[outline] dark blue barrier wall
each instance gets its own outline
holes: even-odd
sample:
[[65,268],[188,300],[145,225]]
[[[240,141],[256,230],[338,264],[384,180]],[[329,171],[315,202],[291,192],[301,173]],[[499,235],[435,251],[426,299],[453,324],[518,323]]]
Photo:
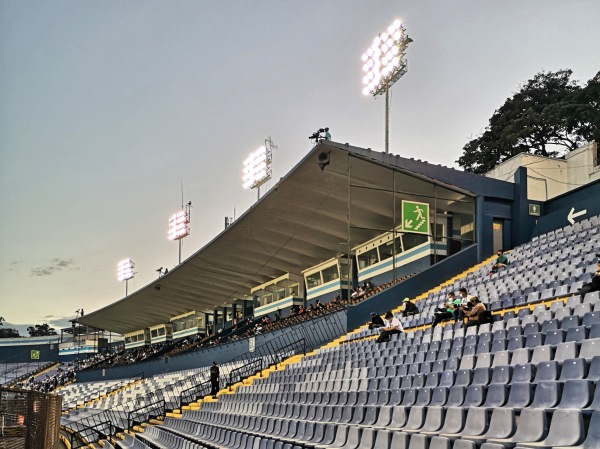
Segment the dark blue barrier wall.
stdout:
[[[52,343],[46,342],[37,342],[29,344],[16,344],[16,342],[11,342],[10,339],[2,339],[0,342],[0,362],[16,363],[37,362],[37,361],[44,362],[58,362],[59,356],[58,340]],[[39,360],[31,360],[31,350],[38,351],[40,356]]]
[[[128,379],[142,373],[147,377],[159,374],[207,366],[215,361],[221,365],[248,352],[249,340],[245,339],[238,341],[221,345],[211,348],[180,355],[127,365],[103,369],[85,370],[77,374],[77,382],[87,382],[101,380]],[[345,333],[346,323],[346,311],[342,310],[322,317],[280,330],[261,335],[255,336],[255,344],[257,348],[270,341],[274,341],[285,333],[293,333],[299,337],[309,339],[313,347],[321,345]],[[329,332],[323,332],[320,328],[328,326]]]
[[424,271],[356,305],[348,306],[348,324],[347,330],[351,331],[365,324],[369,319],[370,312],[383,313],[399,306],[405,297],[413,298],[471,267],[477,263],[477,246],[476,244],[443,260]]
[[575,222],[600,214],[600,180],[595,182],[571,191],[559,196],[544,203],[543,208],[544,215],[538,219],[537,225],[533,231],[533,236],[537,236],[563,227],[571,224],[568,219],[571,212],[576,214],[585,210],[585,214],[573,218]]

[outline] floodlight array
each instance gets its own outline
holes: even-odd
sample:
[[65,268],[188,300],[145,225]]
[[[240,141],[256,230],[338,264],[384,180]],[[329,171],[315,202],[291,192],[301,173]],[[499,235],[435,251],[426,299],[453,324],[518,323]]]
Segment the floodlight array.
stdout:
[[189,235],[189,216],[187,211],[183,210],[174,214],[170,217],[169,221],[168,240],[179,240]]
[[396,20],[388,27],[387,32],[380,33],[374,40],[372,44],[362,56],[364,76],[362,81],[364,86],[363,90],[363,94],[376,96],[381,94],[403,75],[406,73],[406,61],[404,58],[406,47],[411,41],[405,34],[405,30],[400,20]]
[[243,176],[243,188],[248,189],[259,187],[271,178],[272,172],[271,161],[272,163],[271,150],[265,146],[262,146],[248,156],[248,158],[244,161]]
[[133,270],[135,265],[131,259],[125,259],[118,263],[117,272],[117,277],[118,281],[126,281],[133,278],[134,274]]

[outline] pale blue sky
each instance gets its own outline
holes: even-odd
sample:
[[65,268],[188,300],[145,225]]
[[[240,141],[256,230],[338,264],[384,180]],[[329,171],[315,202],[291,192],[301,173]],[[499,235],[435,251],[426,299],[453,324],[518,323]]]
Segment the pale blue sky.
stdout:
[[122,298],[126,287],[116,281],[116,263],[127,256],[136,262],[135,289],[155,279],[158,266],[173,268],[177,261],[177,245],[166,239],[167,221],[180,204],[180,180],[184,180],[185,200],[193,203],[191,233],[184,245],[184,257],[189,256],[223,229],[224,216],[243,212],[255,200],[256,192],[241,189],[241,163],[269,134],[280,147],[274,156],[274,178],[282,177],[311,148],[307,137],[319,127],[330,126],[334,140],[379,150],[383,149],[384,104],[361,94],[361,55],[376,34],[400,17],[413,41],[408,50],[408,74],[392,89],[391,152],[453,166],[468,138],[482,130],[493,111],[523,82],[541,70],[573,69],[577,79],[587,80],[600,70],[600,3],[592,0],[549,1],[360,1],[356,0],[298,1],[14,1],[0,0],[0,313],[13,325],[72,318],[79,307],[91,311]]

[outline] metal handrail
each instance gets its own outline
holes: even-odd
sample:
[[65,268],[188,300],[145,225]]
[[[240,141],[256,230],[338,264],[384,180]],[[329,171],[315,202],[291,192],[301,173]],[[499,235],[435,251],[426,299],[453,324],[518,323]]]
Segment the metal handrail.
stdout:
[[227,385],[230,391],[233,384],[238,382],[234,380],[236,376],[240,378],[238,381],[242,379],[254,374],[257,372],[262,371],[264,362],[262,357],[255,360],[238,368],[230,370],[227,381]]
[[164,398],[153,403],[148,404],[136,409],[129,412],[127,420],[128,422],[128,428],[131,428],[137,421],[134,420],[134,418],[138,418],[143,415],[152,411],[160,410],[160,413],[155,414],[154,417],[163,416],[165,415],[166,407],[166,403]]
[[[182,391],[179,396],[179,407],[181,408],[184,404],[189,403],[200,398],[205,396],[209,394],[211,390],[211,381],[207,381],[193,386],[187,389]],[[206,391],[208,392],[205,394],[198,394],[201,392]]]

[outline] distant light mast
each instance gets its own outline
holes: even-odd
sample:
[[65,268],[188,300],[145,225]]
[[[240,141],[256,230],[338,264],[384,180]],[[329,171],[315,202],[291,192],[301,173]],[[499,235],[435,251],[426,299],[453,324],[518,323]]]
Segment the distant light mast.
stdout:
[[130,259],[124,259],[118,263],[117,270],[117,278],[120,282],[124,281],[126,286],[126,296],[128,296],[128,281],[134,277],[134,270],[133,272],[135,266],[134,262]]
[[172,215],[169,220],[168,239],[172,241],[178,241],[179,245],[179,251],[178,264],[181,264],[182,250],[182,242],[181,240],[190,234],[189,224],[190,222],[191,201],[189,201],[182,210]]
[[270,137],[265,140],[265,145],[260,147],[255,151],[249,155],[243,164],[243,175],[242,180],[244,189],[250,189],[257,188],[257,200],[260,199],[260,187],[272,178],[272,156],[273,150],[277,148]]
[[400,20],[395,20],[384,32],[375,37],[372,44],[361,57],[365,74],[362,80],[364,86],[362,91],[364,95],[372,95],[376,97],[385,93],[385,153],[389,153],[389,88],[407,72],[407,63],[405,57],[406,47],[413,41],[407,34]]

